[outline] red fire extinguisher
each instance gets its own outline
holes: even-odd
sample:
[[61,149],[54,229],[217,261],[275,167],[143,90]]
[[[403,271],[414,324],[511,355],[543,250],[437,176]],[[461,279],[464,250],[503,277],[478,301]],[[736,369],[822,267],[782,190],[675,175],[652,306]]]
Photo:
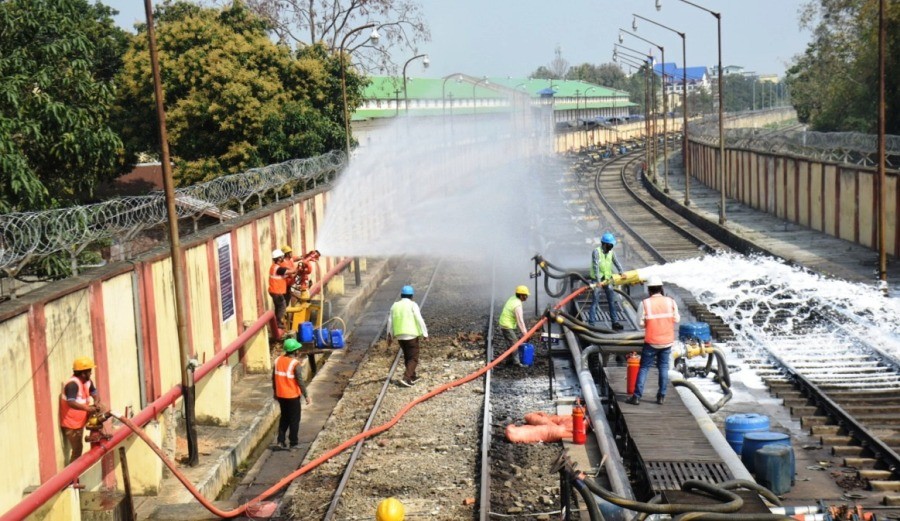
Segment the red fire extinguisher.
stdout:
[[578,398],[572,410],[573,430],[573,444],[583,445],[586,441],[586,426],[584,418],[585,411]]
[[633,352],[627,356],[627,384],[626,386],[628,395],[632,395],[634,392],[640,365],[641,357],[635,352]]

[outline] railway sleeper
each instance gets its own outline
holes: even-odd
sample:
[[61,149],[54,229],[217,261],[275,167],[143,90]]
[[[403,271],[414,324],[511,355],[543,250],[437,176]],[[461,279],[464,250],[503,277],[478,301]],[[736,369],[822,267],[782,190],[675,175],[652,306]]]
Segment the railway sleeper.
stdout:
[[814,425],[809,429],[810,435],[815,436],[832,435],[836,435],[841,430],[841,426],[837,425]]
[[882,500],[882,504],[885,506],[900,506],[900,495],[885,495]]
[[854,441],[854,437],[847,435],[824,435],[819,437],[820,441],[823,445],[848,445]]
[[878,462],[878,460],[874,458],[850,457],[844,457],[843,460],[843,466],[855,468],[860,469],[874,469]]
[[890,470],[870,469],[861,469],[856,472],[859,478],[871,481],[879,481],[890,480],[893,474]]
[[790,412],[792,416],[797,416],[801,417],[816,414],[820,408],[814,405],[804,405],[802,406],[794,406],[790,407]]
[[869,480],[868,483],[871,490],[887,492],[900,492],[900,480]]
[[832,455],[840,457],[850,456],[853,457],[857,457],[862,456],[866,449],[864,447],[857,445],[844,445],[842,446],[832,446]]
[[826,425],[830,423],[831,419],[826,416],[812,415],[808,416],[801,416],[800,420],[801,422],[801,427],[806,428],[811,427],[815,425]]

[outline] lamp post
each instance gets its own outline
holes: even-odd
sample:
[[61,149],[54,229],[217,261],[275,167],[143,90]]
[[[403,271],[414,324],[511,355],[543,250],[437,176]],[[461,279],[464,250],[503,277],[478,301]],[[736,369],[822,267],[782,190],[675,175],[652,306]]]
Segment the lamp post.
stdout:
[[[650,120],[647,116],[650,110],[649,81],[649,69],[652,62],[649,56],[646,59],[638,57],[636,62],[630,55],[615,50],[613,56],[613,60],[617,62],[620,60],[636,69],[645,71],[645,100],[644,104],[645,122],[645,163],[649,169],[650,159]],[[627,49],[625,46],[619,45],[617,46]]]
[[[442,113],[446,114],[446,94],[445,96],[446,88],[446,84],[448,80],[452,79],[456,79],[456,83],[461,83],[462,79],[462,75],[458,73],[455,73],[444,77],[442,84]],[[452,114],[452,107],[451,109],[451,116]],[[452,91],[451,96],[452,98]]]
[[[724,84],[722,61],[721,26],[721,13],[713,11],[687,0],[678,0],[684,3],[711,14],[717,21],[718,72],[718,123],[719,145],[719,158],[718,162],[719,170],[719,178],[721,184],[719,225],[725,225],[727,218],[726,218],[725,195],[726,191],[724,129],[724,100],[723,96]],[[660,0],[656,0],[657,10],[661,8]]]
[[408,65],[413,61],[420,58],[423,58],[423,66],[427,69],[430,64],[427,54],[420,54],[415,56],[414,56],[405,62],[402,70],[403,78],[403,90],[404,98],[405,114],[408,115],[408,108],[407,85],[407,81],[406,70]]
[[[664,192],[668,194],[668,169],[667,146],[668,137],[667,136],[667,116],[668,112],[667,101],[665,94],[665,55],[664,46],[658,44],[629,31],[620,29],[620,31],[633,37],[637,38],[658,48],[661,53],[663,76],[662,75],[663,85],[663,152],[664,174]],[[651,95],[655,104],[655,91],[652,81],[651,84]],[[656,144],[656,136],[654,136],[654,148]],[[655,72],[651,79],[651,81],[655,78]],[[654,116],[654,126],[656,119]],[[633,25],[636,27],[636,21]]]
[[473,92],[472,96],[473,104],[473,115],[477,114],[476,113],[476,89],[478,85],[483,83],[488,85],[489,81],[487,77],[484,77],[480,80],[479,80],[473,84]]
[[[589,111],[588,104],[588,99],[587,94],[592,90],[596,90],[596,87],[589,87],[584,91],[585,107],[586,116],[590,117],[591,115]],[[591,127],[591,135],[592,141],[596,141],[595,127]]]
[[[683,121],[683,128],[682,158],[685,177],[685,183],[684,206],[690,206],[690,178],[688,148],[688,101],[687,90],[686,33],[672,28],[648,18],[633,13],[634,17],[641,19],[677,34],[682,40],[683,57],[682,84],[683,97],[682,101]],[[663,65],[663,72],[665,75],[665,65]],[[633,25],[636,31],[636,22]]]
[[885,283],[884,290],[887,295],[887,288],[886,227],[887,223],[886,216],[886,181],[885,177],[886,147],[885,97],[886,73],[885,59],[886,51],[886,14],[885,0],[879,0],[878,33],[878,71],[879,75],[878,88],[878,122],[877,153],[878,157],[877,174],[878,179],[877,183],[878,189],[877,201],[878,209],[877,243],[879,255],[878,271],[879,279]]
[[[375,24],[371,23],[359,27],[347,33],[344,37],[339,48],[342,93],[343,111],[343,115],[345,130],[345,151],[349,162],[350,152],[350,126],[349,113],[347,105],[345,62],[344,53],[345,55],[345,46],[347,41],[350,36],[360,31],[370,28],[374,28]],[[376,28],[372,32],[368,39],[374,43],[378,41],[379,35]]]

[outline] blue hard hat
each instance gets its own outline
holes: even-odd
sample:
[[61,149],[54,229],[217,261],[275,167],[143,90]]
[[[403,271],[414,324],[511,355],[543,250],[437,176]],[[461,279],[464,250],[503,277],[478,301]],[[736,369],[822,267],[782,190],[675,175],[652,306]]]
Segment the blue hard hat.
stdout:
[[601,243],[608,244],[615,246],[616,245],[616,241],[615,237],[612,233],[608,232],[607,232],[602,235],[601,239]]
[[414,290],[412,286],[410,285],[406,285],[402,287],[401,292],[401,296],[413,296],[414,294]]

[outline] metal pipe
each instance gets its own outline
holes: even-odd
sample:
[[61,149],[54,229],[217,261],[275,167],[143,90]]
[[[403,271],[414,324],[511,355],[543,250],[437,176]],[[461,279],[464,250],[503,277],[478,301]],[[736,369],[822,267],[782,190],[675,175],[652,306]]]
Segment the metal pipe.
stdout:
[[635,498],[611,428],[608,423],[587,361],[589,355],[601,352],[596,346],[590,346],[582,352],[579,348],[579,344],[571,330],[566,330],[565,335],[575,364],[583,399],[594,431],[601,454],[606,457],[605,470],[612,489],[617,495],[631,500]]
[[735,479],[747,480],[755,482],[754,478],[747,470],[733,449],[710,418],[700,402],[691,391],[682,387],[675,387],[685,405],[694,417],[706,437],[714,449],[731,471]]

